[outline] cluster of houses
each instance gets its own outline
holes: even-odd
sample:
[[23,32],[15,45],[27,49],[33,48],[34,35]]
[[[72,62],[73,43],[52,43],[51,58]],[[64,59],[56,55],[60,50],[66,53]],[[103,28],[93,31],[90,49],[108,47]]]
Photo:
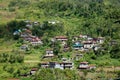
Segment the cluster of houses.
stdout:
[[[55,69],[55,68],[63,70],[66,69],[73,69],[74,67],[74,63],[72,62],[67,61],[65,62],[41,62],[40,64],[40,68],[48,68]],[[79,70],[89,70],[97,68],[94,66],[96,65],[90,64],[87,62],[80,62],[78,67],[76,68]],[[40,69],[36,68],[32,68],[30,71],[30,75],[33,75]]]
[[[89,51],[90,49],[97,50],[101,47],[100,45],[105,42],[103,41],[105,40],[104,37],[91,38],[93,37],[86,35],[82,35],[82,34],[78,36],[73,36],[72,39],[72,46],[70,46],[67,44],[68,38],[67,36],[55,36],[54,39],[53,37],[51,41],[53,42],[56,41],[60,41],[62,46],[63,46],[63,51],[69,51],[69,47],[72,47],[73,50],[77,50],[85,52],[83,51]],[[22,29],[19,29],[14,32],[13,35],[20,35],[20,36],[23,40],[27,41],[33,46],[38,46],[42,44],[43,44],[41,39],[37,36],[33,36],[32,33],[33,32],[29,29],[35,25],[40,25],[40,23],[36,21],[34,22],[27,20],[25,21],[26,25],[26,28]],[[48,21],[48,23],[55,24],[55,23],[59,23],[59,21]],[[24,43],[21,47],[21,49],[26,49],[27,47]]]
[[26,27],[29,28],[33,28],[33,26],[41,25],[40,24],[40,22],[36,21],[32,22],[34,21],[27,20],[23,22],[27,23],[26,24]]
[[[31,68],[31,69],[28,73],[24,74],[20,74],[20,76],[26,77],[31,75],[35,75],[37,71],[41,68],[45,68],[56,69],[54,68],[63,70],[66,69],[74,69],[74,63],[73,62],[65,61],[63,62],[41,62],[40,64],[40,68],[36,67]],[[87,62],[82,62],[78,64],[80,65],[76,68],[79,70],[89,70],[97,68],[94,66],[96,65],[92,65]],[[11,78],[10,80],[12,80]]]
[[[105,40],[104,37],[101,37],[93,38],[87,35],[81,35],[77,36],[73,36],[72,39],[71,44],[72,42],[72,46],[69,45],[68,46],[68,42],[69,38],[66,36],[56,36],[50,40],[53,42],[53,43],[57,41],[59,41],[62,47],[64,52],[69,51],[70,48],[72,47],[72,50],[83,52],[89,51],[91,50],[95,50],[95,51],[99,49],[100,47],[101,49],[101,44],[103,44]],[[27,25],[26,23],[26,27],[28,27],[28,28],[22,29],[20,31],[20,29],[14,32],[13,35],[20,35],[20,36],[23,40],[27,42],[33,46],[39,46],[43,44],[42,40],[37,36],[33,36],[32,33],[33,32],[29,29],[30,28],[34,25],[38,25],[41,23],[37,22],[34,22],[26,21]],[[74,64],[72,60],[64,60],[61,62],[56,62],[58,61],[52,62],[41,62],[40,64],[41,68],[58,68],[63,70],[66,69],[72,69],[74,68]],[[88,70],[97,68],[95,66],[95,65],[90,64],[87,62],[80,62],[78,67],[76,68],[79,69],[83,69]],[[46,49],[45,54],[41,57],[44,58],[53,58],[55,56],[54,51],[52,48],[50,49]],[[29,50],[29,48],[28,44],[24,44],[19,48],[22,50]],[[83,54],[76,54],[74,58],[76,60],[78,60],[83,57]],[[32,68],[30,72],[31,75],[35,74],[35,72],[39,70],[38,68]],[[49,23],[54,24],[58,22],[49,21]]]
[[[78,36],[73,36],[72,39],[72,43],[73,43],[72,47],[74,50],[85,51],[89,51],[90,49],[97,50],[101,47],[101,44],[103,44],[105,39],[104,38],[104,37],[93,38],[87,35],[80,35]],[[68,36],[55,36],[57,37],[53,37],[55,38],[51,40],[54,41],[60,41],[63,46],[64,50],[65,51],[69,50],[69,45],[67,45],[68,38],[66,37]]]
[[30,44],[34,46],[41,45],[42,43],[41,39],[37,36],[33,36],[31,31],[28,29],[23,29],[25,30],[21,33],[20,37],[24,40],[30,42]]
[[55,56],[54,53],[53,49],[47,49],[45,55],[44,54],[43,58],[51,58]]
[[[69,61],[66,61],[62,62],[41,62],[40,64],[42,69],[43,68],[58,68],[63,70],[64,69],[73,69],[74,67],[74,63]],[[94,64],[90,64],[87,62],[80,62],[79,67],[78,65],[78,69],[87,69],[85,70],[95,69],[96,68]]]
[[97,67],[93,64],[89,64],[88,62],[80,62],[80,65],[79,63],[78,69],[84,69],[88,70],[91,69],[95,69]]
[[[73,36],[72,40],[73,46],[72,44],[73,49],[78,50],[85,51],[91,49],[92,49],[96,50],[100,48],[100,44],[103,44],[104,42],[104,37],[93,38],[87,35],[82,35],[78,36]],[[62,45],[66,46],[67,44],[67,40],[69,39],[65,36],[56,36],[54,39],[62,42]],[[65,46],[65,48],[66,48],[66,47]]]
[[[14,35],[19,35],[21,39],[22,38],[26,43],[27,41],[30,45],[35,46],[39,46],[43,44],[42,40],[37,36],[33,36],[32,33],[32,31],[26,28],[22,29],[20,31],[20,29],[15,31],[13,34]],[[23,44],[20,48],[20,49],[25,51],[28,50],[29,50],[29,48],[28,44]]]
[[[71,47],[75,50],[84,51],[89,51],[91,49],[98,50],[100,47],[100,43],[101,45],[104,41],[104,37],[91,38],[93,37],[86,35],[82,35],[82,34],[78,36],[73,36],[72,39],[72,44],[74,45],[70,46],[67,44],[68,38],[67,36],[55,36],[54,39],[53,37],[51,41],[60,41],[63,47],[63,51],[68,51],[69,49],[69,47]],[[32,31],[30,29],[34,27],[32,26],[39,25],[40,25],[40,22],[36,21],[32,22],[34,21],[27,20],[23,22],[27,23],[26,24],[26,28],[22,29],[19,29],[14,32],[13,35],[20,35],[21,38],[24,38],[22,39],[31,43],[29,44],[32,44],[34,46],[38,46],[42,44],[43,44],[41,40],[38,36],[34,36],[32,35]],[[60,23],[59,21],[48,21],[48,23],[53,24]],[[23,47],[27,47],[25,46],[23,44],[21,50]]]
[[[36,35],[34,36],[32,35],[32,31],[30,29],[34,28],[32,27],[35,26],[40,25],[40,22],[36,21],[34,22],[29,20],[25,20],[27,21],[23,21],[26,23],[26,27],[22,29],[19,29],[13,32],[13,35],[19,35],[23,40],[28,42],[33,46],[39,46],[43,44],[42,40],[37,36]],[[28,50],[29,50],[29,48],[28,44],[23,44],[20,48],[20,49],[25,51]],[[48,23],[53,24],[59,23],[59,21],[48,21]]]
[[89,36],[85,35],[81,35],[79,36],[75,36],[72,41],[73,41],[74,45],[73,43],[73,49],[83,51],[89,51],[91,49],[98,50],[100,48],[100,44],[103,44],[104,42],[104,38],[103,37],[93,38]]
[[66,69],[72,69],[74,67],[72,62],[64,62],[58,63],[60,62],[41,62],[40,64],[41,68],[53,68]]
[[[86,35],[81,35],[79,36],[74,36],[72,40],[73,46],[72,44],[72,49],[75,50],[83,51],[87,51],[91,49],[92,49],[96,50],[100,48],[100,45],[104,43],[104,39],[103,37],[93,38]],[[68,61],[64,60],[66,61],[63,60],[63,62],[56,62],[58,61],[52,62],[41,62],[40,64],[41,68],[58,68],[63,70],[64,69],[73,69],[74,67],[74,63],[71,61],[70,60]],[[54,42],[56,41],[60,41],[62,46],[64,46],[62,47],[69,50],[69,48],[67,42],[68,40],[67,36],[56,36],[50,40]],[[88,62],[80,62],[78,67],[76,68],[78,69],[82,69],[89,70],[94,69],[97,67],[93,64],[89,64]],[[53,49],[47,49],[43,57],[44,58],[53,58],[55,56],[54,53]],[[74,60],[78,60],[83,57],[83,54],[76,54],[74,58],[76,59]]]
[[[53,42],[53,43],[57,41],[59,41],[62,47],[64,52],[69,51],[70,47],[72,47],[72,50],[83,52],[86,52],[92,50],[96,51],[101,48],[101,44],[103,44],[105,40],[105,38],[104,37],[100,37],[94,38],[90,36],[86,35],[82,35],[82,34],[78,36],[73,36],[72,39],[71,44],[72,42],[72,46],[68,45],[68,40],[70,39],[66,36],[56,36],[50,40]],[[37,36],[32,35],[32,30],[31,32],[30,28],[33,28],[34,25],[38,25],[41,23],[37,22],[25,21],[26,23],[26,28],[22,29],[19,29],[14,32],[13,35],[18,35],[25,41],[29,43],[25,44],[24,43],[21,47],[20,45],[20,49],[25,51],[30,50],[29,45],[35,46],[39,46],[43,44],[42,40]],[[50,68],[55,69],[55,68],[63,70],[66,69],[75,69],[74,63],[73,59],[67,61],[67,59],[65,58],[61,61],[63,62],[54,61],[40,62],[40,68]],[[96,68],[95,64],[89,64],[89,62],[87,62],[83,61],[85,62],[81,62],[77,65],[77,69],[80,70],[89,70],[94,69]],[[54,51],[52,47],[51,49],[46,49],[45,53],[42,57],[42,59],[45,58],[50,58],[50,59],[55,57]],[[74,57],[73,55],[74,60],[79,61],[83,56],[82,52],[81,54],[77,53],[77,55],[76,53]],[[40,69],[38,68],[31,68],[31,69],[28,75],[33,75]],[[54,24],[59,23],[59,21],[48,21],[48,23]],[[110,46],[113,45],[117,44],[117,42],[113,40],[110,42]],[[26,76],[25,74],[24,76]]]
[[[73,37],[72,43],[73,41],[73,46],[72,46],[74,50],[87,51],[85,50],[94,49],[96,50],[101,47],[99,45],[103,43],[104,42],[104,38],[103,37],[93,38],[89,37],[85,35],[81,35],[79,36]],[[41,62],[40,64],[42,69],[43,68],[52,68],[67,69],[73,69],[74,67],[74,63],[70,61],[64,61],[62,62]],[[55,36],[57,37],[53,37],[55,38],[51,40],[54,42],[55,41],[60,41],[62,46],[64,46],[65,49],[69,49],[67,45],[68,38],[65,36]],[[95,65],[91,65],[87,63],[89,62],[81,62],[78,67],[78,69],[85,69],[87,70],[96,68]],[[53,58],[55,56],[54,53],[53,49],[47,49],[43,57],[44,58]],[[83,58],[83,54],[76,54],[76,60],[79,60],[82,56]],[[29,39],[31,39],[30,40],[34,38],[31,38],[29,37],[28,39],[26,36],[25,38],[22,36],[24,39],[24,40],[29,41]],[[31,74],[35,74],[33,73],[38,69],[32,69],[31,72]],[[39,40],[38,38],[37,40]]]

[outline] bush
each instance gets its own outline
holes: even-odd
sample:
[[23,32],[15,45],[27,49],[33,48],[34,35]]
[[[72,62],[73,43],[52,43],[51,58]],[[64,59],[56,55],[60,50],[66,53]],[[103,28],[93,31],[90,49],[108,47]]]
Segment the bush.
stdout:
[[13,63],[17,63],[15,62],[22,63],[24,60],[24,56],[19,54],[20,53],[15,54],[11,54],[3,53],[1,54],[0,55],[0,63],[8,63],[6,62]]
[[10,12],[14,12],[15,10],[15,8],[11,7],[9,9]]

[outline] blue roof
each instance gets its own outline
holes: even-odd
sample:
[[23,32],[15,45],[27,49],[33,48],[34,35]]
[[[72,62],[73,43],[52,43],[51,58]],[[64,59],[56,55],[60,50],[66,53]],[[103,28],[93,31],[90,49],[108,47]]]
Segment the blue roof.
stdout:
[[77,46],[82,47],[83,45],[81,43],[77,42],[72,46],[75,47],[79,47]]
[[18,32],[22,32],[19,28],[18,31]]

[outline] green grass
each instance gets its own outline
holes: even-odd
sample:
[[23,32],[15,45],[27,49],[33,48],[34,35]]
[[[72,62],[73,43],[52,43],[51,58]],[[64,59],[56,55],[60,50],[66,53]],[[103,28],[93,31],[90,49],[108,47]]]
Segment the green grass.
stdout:
[[110,56],[111,55],[107,54],[103,56],[98,56],[96,60],[90,60],[90,63],[95,64],[99,66],[120,66],[120,61],[118,59],[114,59],[110,58]]
[[20,80],[33,80],[30,78],[20,78]]
[[11,52],[13,50],[18,49],[18,47],[16,47],[16,41],[12,40],[9,40],[5,41],[4,39],[0,39],[0,53],[9,52]]

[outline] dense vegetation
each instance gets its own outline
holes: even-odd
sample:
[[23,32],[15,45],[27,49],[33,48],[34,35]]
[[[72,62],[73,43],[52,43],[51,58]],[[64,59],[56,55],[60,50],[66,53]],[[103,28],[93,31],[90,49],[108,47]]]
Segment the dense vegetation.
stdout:
[[[108,36],[112,38],[117,39],[119,36],[118,31],[119,33],[119,18],[120,20],[119,0],[112,0],[108,1],[104,0],[94,0],[82,1],[78,0],[72,1],[73,0],[60,1],[62,0],[40,1],[38,0],[33,3],[29,3],[31,2],[27,0],[23,1],[21,0],[19,1],[11,1],[8,8],[19,8],[15,10],[17,11],[19,10],[23,11],[23,14],[20,14],[20,17],[18,17],[17,18],[18,14],[16,15],[16,19],[28,19],[32,17],[37,20],[45,17],[47,18],[54,19],[56,16],[56,19],[59,18],[61,19],[62,18],[69,21],[68,19],[70,19],[70,22],[71,20],[73,24],[68,26],[69,25],[65,24],[66,27],[69,27],[68,30],[65,31],[67,31],[70,33],[74,34],[78,34],[82,33],[91,35],[100,36]],[[64,23],[64,19],[62,22]],[[68,31],[69,29],[71,30],[69,31]],[[23,6],[25,7],[20,7]],[[21,16],[22,15],[24,16]]]
[[[18,67],[13,67],[14,70],[10,71],[12,67],[10,66],[15,65],[17,66],[21,64],[18,63],[25,64],[23,63],[24,59],[24,56],[32,55],[36,55],[39,56],[43,53],[45,49],[52,46],[50,42],[51,38],[57,35],[64,35],[68,36],[69,40],[71,40],[72,36],[77,36],[81,34],[86,34],[93,37],[97,37],[100,36],[105,37],[106,41],[105,42],[102,46],[104,49],[104,51],[99,50],[94,52],[88,52],[92,54],[93,55],[87,54],[85,56],[86,58],[82,59],[98,65],[99,66],[115,66],[119,65],[120,57],[120,4],[120,0],[16,0],[18,1],[12,0],[6,0],[9,1],[5,4],[7,5],[3,4],[7,1],[2,0],[0,0],[0,22],[1,20],[0,27],[0,47],[1,45],[0,50],[5,46],[6,41],[7,41],[11,40],[16,42],[12,43],[18,48],[22,41],[19,38],[19,36],[13,36],[13,32],[16,30],[20,29],[25,28],[26,23],[23,21],[26,20],[39,21],[41,25],[34,25],[34,28],[30,29],[31,30],[33,35],[38,35],[36,36],[42,37],[44,43],[43,47],[35,47],[31,50],[24,53],[26,54],[24,55],[18,52],[16,54],[14,51],[9,53],[5,52],[0,52],[0,64],[3,64],[2,68],[3,70],[0,69],[1,72],[5,72],[6,74],[2,74],[0,77],[4,78],[15,77],[19,77],[21,73],[22,74],[27,73],[27,68],[23,66],[23,67],[16,68]],[[83,80],[82,77],[77,77],[80,75],[75,71],[71,71],[67,70],[63,71],[59,70],[51,70],[47,69],[47,70],[44,69],[37,72],[35,76],[32,76],[32,79],[39,80],[39,79],[44,80],[48,79],[51,80],[57,80],[55,79],[61,80],[63,79],[66,80],[75,80],[73,79],[79,80],[79,79]],[[55,56],[56,54],[57,56],[60,51],[59,47],[60,49],[59,43],[56,43],[54,48]],[[111,40],[115,40],[117,44],[113,45],[109,43]],[[55,24],[50,24],[49,21],[59,21],[59,23]],[[101,74],[104,72],[100,72],[102,73],[97,77],[101,76],[100,77],[104,78],[106,77]],[[117,77],[119,77],[119,70],[118,72],[113,72],[118,75]],[[9,64],[8,69],[7,68],[5,62]],[[3,76],[7,74],[11,74],[10,75],[5,77]],[[68,41],[68,44],[71,45],[71,41]],[[14,47],[12,45],[8,45],[6,46],[11,46],[10,48]],[[36,65],[32,65],[33,68]],[[42,77],[42,76],[46,76],[47,77]],[[71,55],[67,55],[68,57]],[[103,60],[105,61],[100,61]],[[79,62],[74,62],[77,63]],[[62,79],[61,78],[63,75]]]

